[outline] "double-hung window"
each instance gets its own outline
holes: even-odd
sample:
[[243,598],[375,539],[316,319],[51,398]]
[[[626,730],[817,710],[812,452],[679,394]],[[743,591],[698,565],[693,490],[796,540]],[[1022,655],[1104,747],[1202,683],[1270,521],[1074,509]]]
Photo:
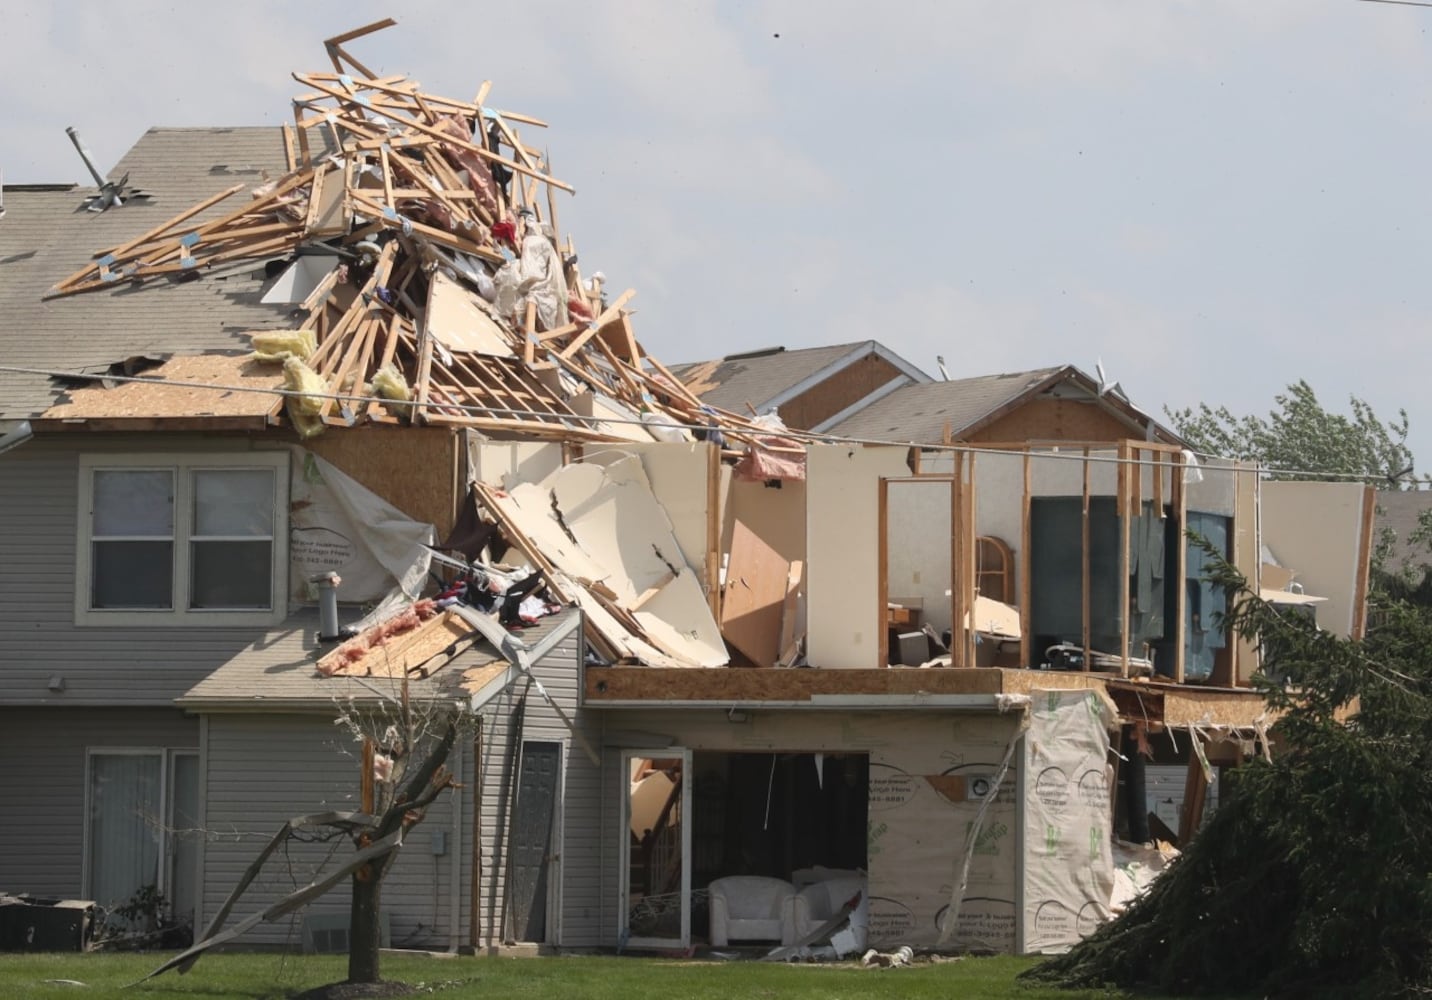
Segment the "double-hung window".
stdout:
[[145,625],[150,624],[220,625],[271,624],[283,618],[286,588],[287,452],[245,452],[187,456],[161,455],[82,456],[80,463],[79,571],[76,589],[76,617],[79,624]]

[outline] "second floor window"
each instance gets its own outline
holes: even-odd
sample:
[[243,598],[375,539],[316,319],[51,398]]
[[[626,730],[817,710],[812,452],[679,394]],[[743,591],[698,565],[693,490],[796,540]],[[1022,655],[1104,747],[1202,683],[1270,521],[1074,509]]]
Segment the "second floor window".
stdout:
[[281,614],[284,597],[286,454],[247,453],[176,460],[167,456],[86,457],[81,463],[81,571],[76,602],[79,621],[86,624],[198,624],[243,623],[245,619]]

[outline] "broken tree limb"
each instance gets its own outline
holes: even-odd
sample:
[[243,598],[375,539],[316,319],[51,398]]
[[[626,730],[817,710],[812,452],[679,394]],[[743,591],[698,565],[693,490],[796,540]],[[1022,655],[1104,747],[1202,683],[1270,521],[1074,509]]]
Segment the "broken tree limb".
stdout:
[[[337,870],[284,897],[264,910],[242,920],[231,929],[206,938],[163,964],[132,985],[144,982],[176,967],[190,968],[196,959],[209,949],[233,939],[262,922],[271,922],[301,907],[324,894],[357,869],[400,848],[404,830],[400,828],[370,846],[359,851],[344,865]],[[267,853],[272,853],[272,844]]]

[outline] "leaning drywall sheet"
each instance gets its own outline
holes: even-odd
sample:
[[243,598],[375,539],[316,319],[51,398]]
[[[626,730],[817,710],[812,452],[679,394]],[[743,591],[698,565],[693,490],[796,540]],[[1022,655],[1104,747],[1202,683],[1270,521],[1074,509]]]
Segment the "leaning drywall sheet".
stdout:
[[808,659],[812,666],[823,668],[878,668],[883,613],[879,600],[880,550],[879,480],[909,475],[906,447],[867,447],[848,445],[811,445],[808,450],[807,475],[807,587]]
[[1271,481],[1261,483],[1261,525],[1263,542],[1309,594],[1327,597],[1329,601],[1317,607],[1317,624],[1335,634],[1344,638],[1351,634],[1357,603],[1363,599],[1358,590],[1365,485],[1358,483]]
[[417,596],[426,578],[431,556],[425,545],[435,542],[434,527],[413,520],[325,460],[301,448],[292,449],[289,522],[290,596],[299,603],[312,603],[317,597],[310,579],[320,573],[337,572],[343,580],[338,592],[343,601],[362,602],[382,600],[396,585],[411,598]]
[[1109,917],[1108,903],[1115,883],[1110,839],[1112,829],[1108,727],[1113,719],[1105,701],[1096,691],[1033,690],[1030,727],[1025,737],[1023,904],[1021,953],[1065,951]]

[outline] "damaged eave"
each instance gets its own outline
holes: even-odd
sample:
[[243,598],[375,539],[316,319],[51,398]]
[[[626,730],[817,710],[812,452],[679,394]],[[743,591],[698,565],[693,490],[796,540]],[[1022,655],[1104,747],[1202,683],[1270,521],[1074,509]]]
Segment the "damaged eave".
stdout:
[[735,706],[824,708],[838,709],[916,707],[933,708],[993,708],[1038,689],[1099,689],[1106,683],[1101,675],[992,668],[968,669],[707,669],[639,667],[602,667],[584,671],[584,703],[591,708],[645,707],[728,708]]
[[1193,725],[1245,729],[1266,722],[1270,715],[1266,700],[1256,692],[1244,689],[1199,687],[1171,684],[1127,681],[1109,679],[1107,689],[1125,723],[1145,726],[1152,731]]

